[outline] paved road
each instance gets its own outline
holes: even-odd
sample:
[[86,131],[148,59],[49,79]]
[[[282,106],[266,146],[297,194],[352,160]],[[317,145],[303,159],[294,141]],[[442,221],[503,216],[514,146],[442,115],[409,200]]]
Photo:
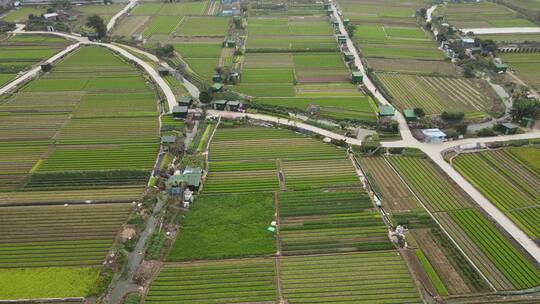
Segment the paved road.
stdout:
[[435,5],[431,6],[428,10],[427,8],[426,15],[426,20],[427,22],[431,22],[432,20],[432,15],[435,10],[436,10],[437,6],[438,5]]
[[107,25],[107,31],[109,31],[113,29],[115,25],[118,18],[119,18],[128,11],[137,5],[138,0],[130,0],[128,4],[120,11],[112,17],[109,21]]
[[[147,74],[151,77],[160,88],[164,94],[171,112],[173,106],[177,105],[176,97],[166,82],[151,65],[118,45],[108,43],[94,42],[90,41],[85,37],[81,37],[70,34],[57,32],[35,31],[25,31],[17,29],[12,33],[19,34],[45,34],[54,35],[77,41],[81,44],[102,46],[110,49],[116,52],[122,56],[134,62],[143,68]],[[26,77],[26,79],[35,76],[35,72],[32,76]],[[143,53],[147,53],[142,51],[141,51]],[[14,86],[10,84],[9,85]]]
[[501,27],[499,28],[466,28],[460,29],[461,31],[465,33],[472,32],[477,35],[488,34],[507,34],[530,33],[540,33],[540,27],[511,27],[503,28],[505,27]]
[[[345,35],[347,39],[346,43],[349,50],[353,53],[354,57],[354,62],[364,76],[363,78],[363,82],[366,87],[378,100],[381,104],[392,106],[391,104],[380,92],[369,78],[361,60],[358,51],[355,47],[345,28],[341,17],[336,6],[332,2],[332,6],[334,13],[334,17],[339,21],[339,27],[341,34]],[[398,121],[401,135],[404,141],[412,145],[418,142],[412,135],[409,129],[406,121],[404,117],[400,112],[396,111],[395,115],[395,119]]]
[[[41,72],[41,66],[36,66],[38,67],[33,68],[14,80],[10,82],[4,86],[0,88],[0,95],[1,95],[7,92],[37,75]],[[63,50],[51,57],[44,62],[49,63],[53,63],[67,54],[71,52],[77,48],[82,44],[80,43],[76,43],[68,46]]]

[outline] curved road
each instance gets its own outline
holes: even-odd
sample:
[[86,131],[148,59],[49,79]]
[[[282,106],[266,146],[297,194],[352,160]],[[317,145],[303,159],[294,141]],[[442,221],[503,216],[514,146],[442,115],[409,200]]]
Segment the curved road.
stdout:
[[128,4],[120,11],[112,17],[109,21],[107,25],[107,31],[110,31],[115,25],[118,18],[119,18],[128,11],[137,5],[138,0],[130,0]]
[[[146,62],[119,46],[114,44],[89,41],[86,37],[81,37],[65,33],[40,31],[24,31],[19,29],[12,32],[15,34],[46,34],[59,36],[68,39],[78,41],[78,44],[103,46],[112,50],[124,57],[134,62],[144,69],[145,71],[161,89],[167,101],[170,112],[177,103],[176,97],[168,85],[153,67]],[[33,77],[40,71],[35,68],[19,78],[16,81],[24,77],[24,79],[14,84],[12,82],[1,89],[8,87],[8,90],[14,87],[23,81]],[[69,47],[60,53],[66,54],[75,48],[73,48],[66,52]],[[62,56],[53,56],[56,60]],[[51,62],[52,58],[46,61]],[[141,51],[143,53],[147,53],[142,51]]]

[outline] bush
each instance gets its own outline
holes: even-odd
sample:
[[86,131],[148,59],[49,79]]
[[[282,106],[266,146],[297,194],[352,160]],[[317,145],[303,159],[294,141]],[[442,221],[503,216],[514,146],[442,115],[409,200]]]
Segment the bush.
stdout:
[[496,134],[494,130],[490,128],[484,128],[476,132],[476,135],[480,137],[487,137],[496,136]]
[[444,120],[460,121],[464,119],[465,116],[463,112],[446,112],[446,111],[441,113],[441,118]]

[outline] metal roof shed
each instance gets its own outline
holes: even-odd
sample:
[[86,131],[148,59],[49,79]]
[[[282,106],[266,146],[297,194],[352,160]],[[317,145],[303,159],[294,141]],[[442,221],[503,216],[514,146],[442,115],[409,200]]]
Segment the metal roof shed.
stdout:
[[415,113],[413,109],[404,109],[403,112],[404,116],[407,121],[415,121],[417,119],[417,115]]
[[422,132],[424,136],[424,141],[427,143],[442,143],[446,138],[446,134],[439,129],[423,129]]
[[501,125],[503,129],[505,134],[515,134],[519,128],[519,126],[513,123],[502,123]]
[[380,106],[379,109],[379,116],[384,117],[390,117],[394,116],[395,110],[393,107],[389,106]]

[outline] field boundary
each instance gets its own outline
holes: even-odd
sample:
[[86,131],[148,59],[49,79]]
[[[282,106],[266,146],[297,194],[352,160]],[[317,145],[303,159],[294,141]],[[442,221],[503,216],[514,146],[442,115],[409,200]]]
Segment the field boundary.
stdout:
[[463,250],[450,234],[447,231],[433,214],[426,206],[424,203],[410,187],[408,183],[406,183],[404,179],[401,175],[389,161],[386,157],[383,157],[385,161],[390,167],[397,175],[401,181],[412,194],[424,209],[437,224],[441,230],[451,240],[453,244],[468,261],[474,268],[482,277],[488,284],[493,291],[497,291],[493,284],[487,278],[484,273],[480,271],[480,270],[467,254]]

